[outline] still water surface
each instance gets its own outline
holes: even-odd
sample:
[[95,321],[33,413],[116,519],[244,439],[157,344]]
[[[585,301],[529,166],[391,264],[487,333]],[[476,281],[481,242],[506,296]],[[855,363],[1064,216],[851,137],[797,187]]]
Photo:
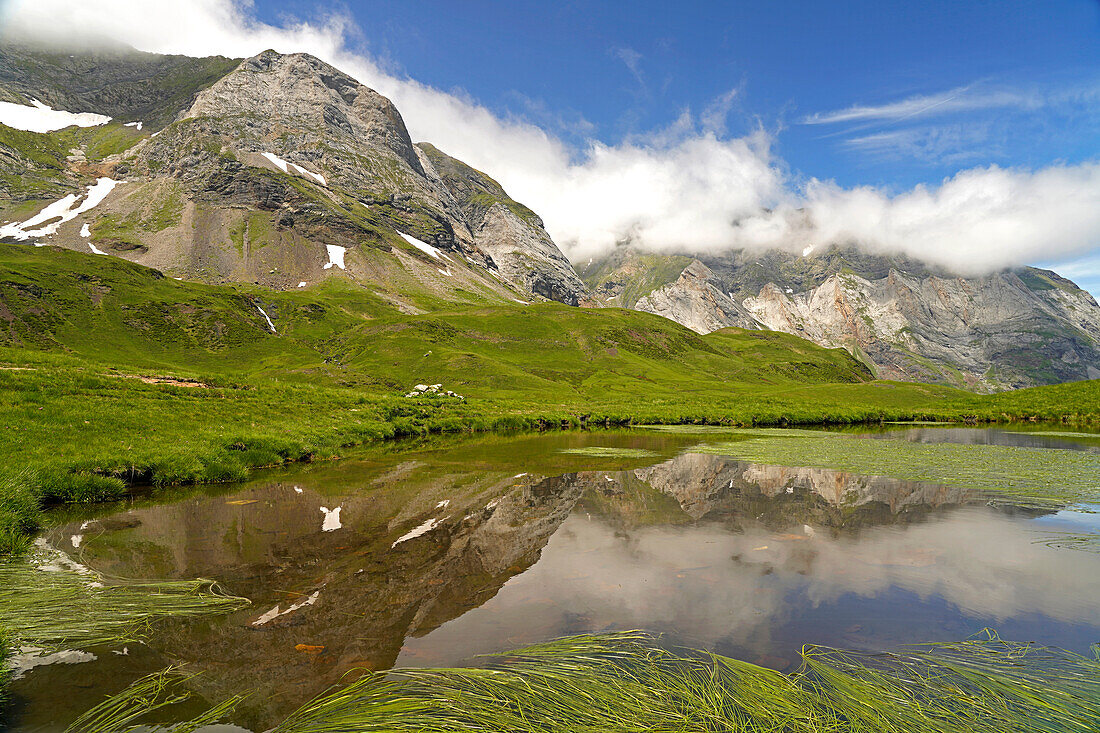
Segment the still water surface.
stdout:
[[[666,434],[636,430],[428,441],[390,445],[355,459],[276,470],[243,484],[185,491],[59,517],[46,538],[54,546],[105,575],[132,578],[213,578],[254,605],[229,616],[159,625],[146,645],[94,650],[96,661],[36,668],[13,685],[16,731],[55,731],[102,698],[146,673],[180,662],[201,675],[194,684],[209,701],[252,690],[236,721],[251,730],[263,730],[353,669],[470,664],[475,656],[568,634],[638,628],[663,633],[670,642],[706,648],[781,670],[796,667],[803,643],[878,651],[914,641],[957,640],[989,626],[1013,640],[1033,640],[1082,652],[1100,640],[1100,553],[1043,544],[1051,532],[1100,532],[1100,523],[1087,505],[1056,512],[1015,507],[972,490],[815,468],[761,465],[691,450],[722,435]],[[1069,449],[1100,454],[1100,438],[1027,435],[1003,430],[929,426],[884,430],[867,438]],[[580,455],[566,451],[589,447],[633,448],[633,457]]]

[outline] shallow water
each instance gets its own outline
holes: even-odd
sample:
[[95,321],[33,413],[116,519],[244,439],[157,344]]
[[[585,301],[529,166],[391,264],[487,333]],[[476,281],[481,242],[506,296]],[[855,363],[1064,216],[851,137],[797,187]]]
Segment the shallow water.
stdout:
[[[58,516],[48,542],[107,575],[144,578],[213,578],[254,605],[227,617],[161,624],[146,645],[94,650],[96,662],[36,668],[14,684],[14,730],[50,732],[143,674],[177,662],[203,673],[194,684],[212,702],[251,689],[236,722],[262,731],[352,669],[469,664],[473,656],[572,633],[638,628],[664,633],[671,643],[703,647],[782,670],[797,665],[799,648],[808,643],[876,651],[920,641],[959,640],[989,625],[1013,640],[1033,640],[1082,652],[1100,639],[1100,553],[1044,543],[1051,534],[1100,532],[1094,505],[1044,511],[996,502],[974,490],[878,477],[823,469],[767,466],[692,451],[724,436],[637,430],[429,441],[391,445],[338,463],[304,465],[267,473],[243,485],[196,489]],[[988,429],[896,426],[872,434],[881,439],[1072,449],[1097,454],[1100,483],[1100,439]],[[607,457],[574,450],[593,447],[629,449]]]

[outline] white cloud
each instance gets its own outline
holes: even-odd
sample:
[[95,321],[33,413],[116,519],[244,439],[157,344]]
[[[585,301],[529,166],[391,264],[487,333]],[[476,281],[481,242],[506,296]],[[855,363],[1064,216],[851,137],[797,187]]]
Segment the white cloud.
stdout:
[[1014,90],[988,90],[975,92],[969,87],[961,87],[934,95],[917,95],[895,102],[878,105],[856,105],[840,110],[815,113],[801,119],[802,124],[827,124],[873,120],[884,121],[899,121],[914,117],[955,112],[1008,107],[1034,107],[1042,103],[1035,96]]
[[[1037,260],[1060,262],[1100,246],[1100,163],[1057,166],[1034,172],[988,167],[965,171],[940,184],[894,195],[872,188],[847,189],[818,180],[799,187],[771,152],[771,137],[762,130],[742,138],[725,138],[721,123],[735,95],[726,94],[705,110],[701,124],[688,112],[666,130],[613,145],[592,141],[578,149],[528,121],[502,118],[461,93],[444,92],[395,73],[348,44],[358,31],[346,16],[332,15],[315,22],[289,21],[278,27],[256,21],[248,3],[229,0],[87,0],[78,4],[61,0],[10,0],[0,11],[0,27],[15,37],[46,33],[63,42],[106,36],[148,51],[202,55],[250,56],[270,47],[282,52],[304,51],[317,55],[394,100],[415,140],[425,140],[497,178],[515,198],[528,204],[543,217],[552,236],[574,260],[597,253],[628,237],[649,248],[711,250],[740,246],[779,246],[798,251],[807,245],[856,238],[872,249],[896,251],[974,272]],[[881,107],[857,107],[814,115],[813,123],[905,118],[939,109],[1028,103],[1026,96],[1011,92],[973,93],[961,88],[937,97],[917,97]]]

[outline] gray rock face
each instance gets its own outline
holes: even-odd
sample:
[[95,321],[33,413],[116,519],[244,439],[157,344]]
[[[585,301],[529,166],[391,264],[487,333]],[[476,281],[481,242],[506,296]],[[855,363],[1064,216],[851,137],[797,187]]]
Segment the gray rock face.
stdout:
[[758,321],[738,302],[715,286],[713,272],[698,260],[693,260],[674,283],[663,286],[643,297],[634,305],[635,309],[667,317],[703,334],[730,326],[754,329],[760,327]]
[[[879,378],[925,381],[990,390],[1100,378],[1100,308],[1091,295],[1054,273],[1029,267],[968,279],[912,261],[867,255],[854,249],[835,249],[806,257],[778,252],[758,253],[738,252],[696,259],[674,279],[630,303],[605,297],[612,291],[589,278],[589,283],[605,305],[623,305],[665,316],[703,333],[727,326],[765,328],[794,334],[827,347],[842,347],[873,364]],[[620,273],[639,279],[638,263],[645,261],[649,272],[655,269],[654,255],[617,256],[619,261],[613,274],[596,262],[588,270],[618,284],[614,292],[628,292],[630,285]]]
[[443,185],[461,209],[477,247],[495,267],[498,275],[532,293],[575,306],[586,293],[586,287],[545,230],[541,218],[525,206],[513,200],[496,181],[487,175],[443,153],[430,144],[421,143],[417,145],[429,177]]
[[[428,145],[414,146],[399,112],[388,99],[308,54],[281,55],[269,50],[248,60],[200,94],[171,130],[149,142],[139,156],[149,172],[165,167],[186,181],[195,195],[222,196],[235,204],[271,210],[292,209],[288,221],[302,219],[316,232],[318,225],[339,230],[324,243],[350,246],[365,235],[372,246],[409,252],[414,259],[426,257],[398,235],[407,235],[446,252],[452,252],[484,275],[524,291],[575,305],[586,289],[534,214],[511,199],[495,181]],[[282,187],[265,184],[256,185],[255,167],[287,174]],[[214,151],[210,138],[222,145]]]

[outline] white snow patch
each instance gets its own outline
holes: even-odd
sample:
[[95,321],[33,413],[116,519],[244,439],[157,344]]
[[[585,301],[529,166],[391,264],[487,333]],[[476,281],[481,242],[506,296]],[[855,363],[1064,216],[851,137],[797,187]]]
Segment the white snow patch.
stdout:
[[65,650],[49,653],[39,647],[26,646],[18,648],[18,653],[10,658],[7,663],[8,669],[12,671],[12,679],[20,679],[28,672],[36,667],[47,666],[55,664],[76,664],[94,661],[98,658],[94,654],[78,650]]
[[436,509],[443,509],[447,507],[450,503],[450,499],[446,499],[441,501],[436,505]]
[[125,123],[124,126],[129,127],[135,127],[137,131],[141,131],[144,124],[140,121],[137,122]]
[[391,549],[404,542],[421,536],[435,528],[444,521],[447,517],[430,519],[405,534],[392,543]]
[[295,604],[290,605],[284,610],[280,610],[280,605],[276,605],[271,609],[252,622],[252,626],[261,626],[279,617],[295,611],[307,606],[313,605],[317,600],[319,596],[319,590],[314,592],[305,599]]
[[298,486],[294,486],[293,488],[296,493],[298,494],[302,494],[303,490]]
[[343,270],[345,269],[344,258],[346,252],[346,248],[338,245],[326,245],[327,254],[329,258],[329,262],[325,264],[323,269],[329,269],[335,266]]
[[524,477],[528,475],[529,474],[525,472],[516,475],[512,478],[516,478],[516,479]]
[[446,276],[451,277],[452,275],[450,272],[442,269],[437,270],[442,274]]
[[80,236],[88,239],[91,235],[90,227],[88,223],[84,223],[80,231]]
[[793,289],[789,288],[786,288],[785,291],[788,295],[789,294],[793,293]]
[[32,100],[32,106],[0,101],[0,122],[12,128],[39,133],[45,133],[71,126],[90,127],[105,124],[110,121],[111,117],[93,113],[72,113],[61,110],[55,110],[37,100]]
[[123,650],[112,650],[114,655],[123,656],[129,656],[129,652],[128,647],[123,647]]
[[269,328],[272,333],[277,333],[276,329],[266,311],[258,304],[254,304],[259,312],[262,314],[267,322]]
[[322,526],[322,532],[328,532],[338,530],[342,528],[340,517],[342,506],[339,506],[334,509],[330,509],[326,507],[320,507],[320,511],[325,515]]
[[300,173],[309,176],[323,186],[327,186],[326,178],[321,174],[315,173],[296,164],[290,163],[289,165],[296,169]]
[[436,259],[445,259],[453,262],[449,256],[437,248],[422,241],[401,232],[400,236],[413,246]]
[[[88,242],[89,247],[92,252],[99,255],[107,255],[109,254],[101,250],[94,245],[90,242]],[[181,279],[180,277],[176,279]]]
[[491,501],[485,507],[487,510],[495,508],[499,503],[499,499],[495,499]]
[[814,249],[814,245],[812,244],[805,247],[802,251],[802,256],[805,257],[809,255]]
[[75,534],[71,536],[71,542],[74,548],[78,549],[82,543],[83,539],[83,535],[79,534]]
[[310,171],[296,164],[287,161],[269,152],[262,152],[261,155],[267,159],[281,171],[285,173],[289,173],[291,169],[303,175],[309,176],[323,186],[327,186],[327,181],[323,175]]
[[[83,202],[73,209],[73,205],[79,200],[75,194],[71,194],[49,205],[33,217],[25,222],[8,224],[0,227],[0,238],[12,238],[20,241],[53,235],[62,224],[93,208],[103,201],[119,182],[103,176],[89,187],[85,194]],[[58,219],[44,226],[39,226],[52,219]]]
[[300,281],[297,287],[300,288],[305,287],[307,284],[307,282],[305,281]]
[[288,172],[288,162],[269,152],[263,152],[260,154],[272,163],[280,170],[285,173]]

